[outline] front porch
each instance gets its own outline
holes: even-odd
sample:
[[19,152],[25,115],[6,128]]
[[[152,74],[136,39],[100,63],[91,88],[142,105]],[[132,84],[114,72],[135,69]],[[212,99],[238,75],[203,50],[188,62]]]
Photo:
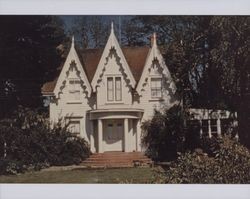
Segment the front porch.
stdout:
[[90,124],[91,128],[90,137],[90,145],[92,153],[100,153],[113,151],[124,152],[133,152],[138,151],[138,152],[142,151],[141,142],[141,121],[143,110],[141,109],[100,109],[98,110],[93,110],[89,112]]

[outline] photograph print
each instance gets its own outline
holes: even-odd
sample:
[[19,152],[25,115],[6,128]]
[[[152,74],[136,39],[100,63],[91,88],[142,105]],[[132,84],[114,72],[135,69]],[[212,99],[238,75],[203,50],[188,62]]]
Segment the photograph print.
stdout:
[[227,16],[113,15],[0,15],[0,183],[67,183],[144,184],[250,184],[250,85],[250,16]]

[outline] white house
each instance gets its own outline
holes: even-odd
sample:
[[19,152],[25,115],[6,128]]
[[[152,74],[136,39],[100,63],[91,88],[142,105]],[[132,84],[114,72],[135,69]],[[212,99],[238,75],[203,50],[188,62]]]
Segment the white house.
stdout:
[[70,50],[58,76],[54,81],[45,83],[42,88],[42,95],[51,97],[50,106],[50,120],[55,123],[61,118],[69,122],[69,127],[72,132],[84,138],[89,142],[92,152],[121,151],[128,152],[141,151],[141,125],[143,121],[149,119],[153,116],[154,110],[172,106],[177,100],[175,85],[171,78],[171,75],[157,46],[156,36],[154,33],[151,43],[151,47],[121,47],[118,42],[112,25],[110,34],[108,40],[104,49],[94,49],[76,50],[73,37]]

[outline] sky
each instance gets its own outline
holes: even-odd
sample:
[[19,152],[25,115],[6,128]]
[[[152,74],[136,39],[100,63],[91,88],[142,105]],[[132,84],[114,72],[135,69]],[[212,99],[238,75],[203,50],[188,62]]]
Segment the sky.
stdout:
[[[103,21],[103,22],[107,23],[111,23],[112,21],[116,24],[119,24],[119,19],[120,21],[120,22],[132,16],[128,16],[124,15],[123,16],[113,15],[99,15],[97,16],[101,16],[101,17]],[[78,16],[85,16],[87,17],[91,15],[61,15],[60,18],[64,21],[65,25],[66,31],[68,31],[72,28],[72,24],[73,25],[75,20],[76,20]]]

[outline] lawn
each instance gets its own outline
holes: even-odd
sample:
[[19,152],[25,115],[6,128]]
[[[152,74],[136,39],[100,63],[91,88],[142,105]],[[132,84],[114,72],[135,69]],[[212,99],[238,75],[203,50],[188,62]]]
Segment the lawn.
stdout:
[[153,179],[154,175],[154,170],[150,168],[122,168],[120,169],[101,169],[89,170],[85,169],[85,170],[57,171],[44,171],[28,172],[23,174],[15,175],[4,176],[0,176],[0,183],[145,183],[149,182]]

